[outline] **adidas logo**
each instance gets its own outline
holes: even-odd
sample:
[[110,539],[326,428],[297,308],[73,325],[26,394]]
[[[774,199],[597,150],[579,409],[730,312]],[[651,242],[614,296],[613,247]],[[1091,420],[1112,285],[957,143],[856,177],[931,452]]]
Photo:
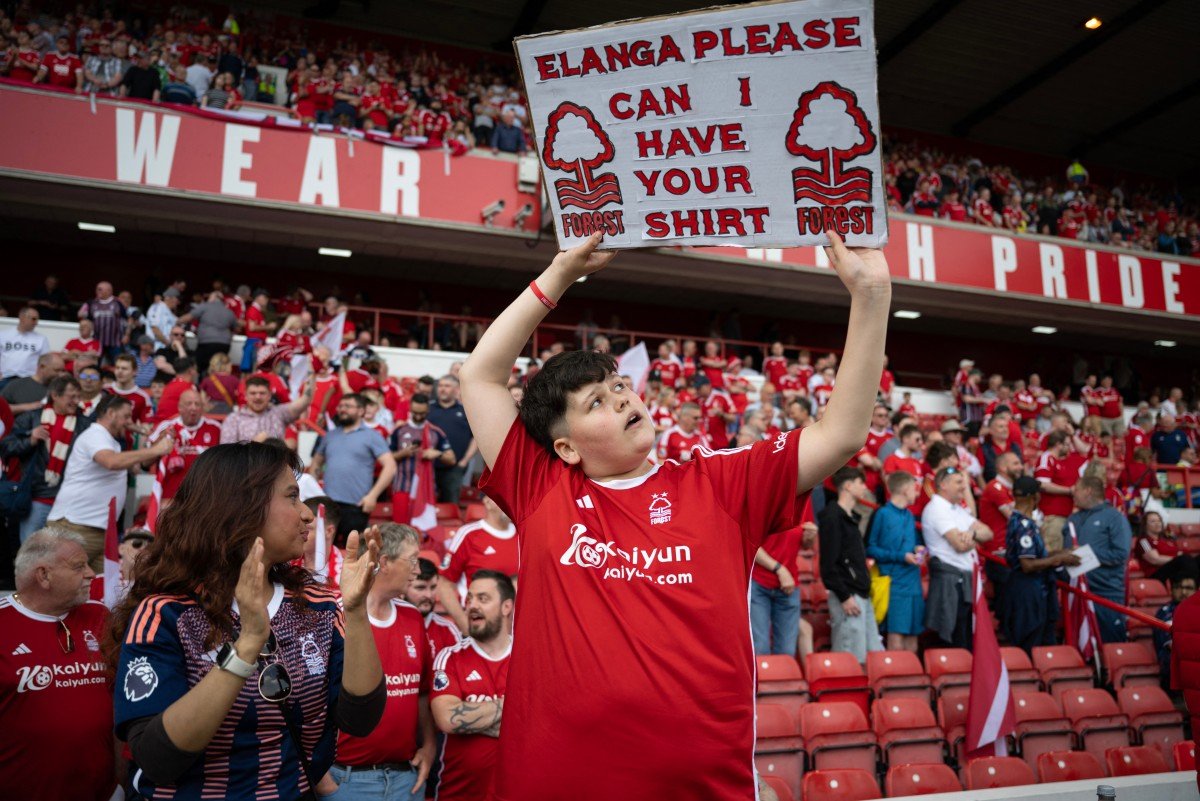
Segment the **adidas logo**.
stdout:
[[495,548],[490,545],[484,550],[484,555],[494,555],[496,552]]
[[595,508],[589,494],[582,497],[577,499],[576,498],[576,503],[579,508],[591,509]]
[[481,681],[482,677],[477,670],[472,670],[470,674],[466,677],[465,681]]
[[24,643],[20,643],[17,648],[12,651],[12,656],[25,655],[29,654],[33,651],[26,645]]

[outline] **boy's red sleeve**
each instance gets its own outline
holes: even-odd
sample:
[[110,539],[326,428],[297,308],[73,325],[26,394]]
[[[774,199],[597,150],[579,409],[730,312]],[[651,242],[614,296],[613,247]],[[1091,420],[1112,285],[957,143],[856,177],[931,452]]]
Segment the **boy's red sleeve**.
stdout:
[[792,528],[799,523],[800,506],[797,502],[798,452],[802,431],[797,429],[745,448],[722,451],[697,451],[699,466],[705,473],[713,490],[713,500],[739,522],[744,539],[757,547],[768,534]]
[[493,466],[485,470],[478,485],[518,525],[535,510],[550,488],[560,477],[566,467],[562,461],[539,445],[529,434],[519,417],[514,420]]

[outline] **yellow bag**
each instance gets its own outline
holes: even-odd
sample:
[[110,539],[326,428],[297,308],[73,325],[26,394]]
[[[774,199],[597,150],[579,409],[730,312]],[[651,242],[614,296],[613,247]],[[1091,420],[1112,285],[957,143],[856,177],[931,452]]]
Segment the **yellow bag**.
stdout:
[[872,564],[869,568],[870,582],[870,592],[874,613],[877,623],[882,623],[886,617],[889,604],[891,577],[881,574],[876,564]]

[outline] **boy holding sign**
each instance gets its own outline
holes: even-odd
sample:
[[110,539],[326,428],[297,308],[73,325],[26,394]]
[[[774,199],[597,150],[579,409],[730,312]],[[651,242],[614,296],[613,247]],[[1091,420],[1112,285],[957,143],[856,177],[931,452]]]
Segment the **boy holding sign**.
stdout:
[[848,249],[834,233],[827,255],[852,297],[842,369],[822,421],[767,441],[726,451],[697,450],[688,462],[649,463],[655,432],[650,415],[635,391],[622,381],[610,356],[584,350],[552,357],[528,386],[519,411],[506,388],[512,365],[533,331],[574,281],[605,268],[616,253],[598,252],[599,234],[560,255],[492,324],[460,372],[463,403],[488,469],[481,483],[518,526],[520,567],[514,642],[493,800],[502,801],[693,798],[753,800],[754,658],[748,623],[747,590],[753,558],[765,535],[792,526],[802,505],[794,501],[855,455],[865,440],[883,360],[891,288],[887,264],[879,250]]

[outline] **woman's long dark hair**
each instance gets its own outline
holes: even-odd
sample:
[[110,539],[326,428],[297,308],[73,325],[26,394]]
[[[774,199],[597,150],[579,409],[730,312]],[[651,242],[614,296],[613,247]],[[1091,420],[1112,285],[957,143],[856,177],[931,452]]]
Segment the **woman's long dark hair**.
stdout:
[[[135,581],[124,599],[113,610],[105,637],[106,657],[115,666],[130,618],[144,598],[159,594],[194,596],[214,626],[205,645],[211,649],[232,632],[231,607],[242,564],[256,538],[262,533],[271,506],[275,483],[284,469],[299,473],[303,466],[295,452],[280,444],[250,442],[215,446],[204,452],[193,464],[169,507],[158,517],[155,540],[138,557]],[[297,593],[313,578],[304,568],[284,563],[271,567],[270,578]]]

